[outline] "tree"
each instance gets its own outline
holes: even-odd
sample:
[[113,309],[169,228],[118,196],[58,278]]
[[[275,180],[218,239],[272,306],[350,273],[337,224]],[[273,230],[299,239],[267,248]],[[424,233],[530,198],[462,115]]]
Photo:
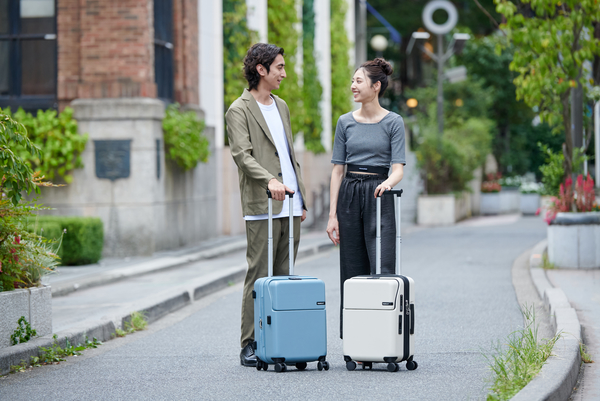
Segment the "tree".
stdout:
[[584,62],[593,60],[595,55],[600,54],[600,39],[594,37],[594,23],[600,22],[600,5],[597,0],[522,0],[517,4],[507,0],[495,0],[498,12],[506,18],[506,23],[502,26],[515,47],[514,57],[509,68],[518,74],[514,81],[517,88],[516,94],[518,99],[523,99],[529,105],[538,107],[540,118],[558,130],[564,129],[565,139],[563,146],[565,177],[569,177],[573,170],[573,135],[571,125],[571,112],[569,102],[571,89],[581,85],[585,89],[587,85]]

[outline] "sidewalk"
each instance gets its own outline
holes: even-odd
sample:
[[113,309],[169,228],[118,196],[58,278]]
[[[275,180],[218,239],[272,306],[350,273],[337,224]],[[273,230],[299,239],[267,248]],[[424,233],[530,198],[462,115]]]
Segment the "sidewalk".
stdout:
[[554,287],[563,289],[572,307],[576,310],[581,326],[582,342],[587,346],[587,352],[596,363],[583,364],[576,389],[572,396],[572,401],[595,400],[600,400],[600,270],[581,270],[554,269],[546,271],[546,275]]

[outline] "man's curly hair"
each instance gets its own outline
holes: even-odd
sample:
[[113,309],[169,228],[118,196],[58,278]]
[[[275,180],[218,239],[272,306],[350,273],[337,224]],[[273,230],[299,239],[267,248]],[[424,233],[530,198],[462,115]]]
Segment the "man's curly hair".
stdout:
[[256,89],[259,83],[261,77],[257,70],[257,66],[260,64],[266,69],[268,74],[270,71],[270,67],[279,53],[284,57],[284,49],[271,44],[257,43],[252,46],[248,51],[244,59],[244,75],[249,85],[249,90]]

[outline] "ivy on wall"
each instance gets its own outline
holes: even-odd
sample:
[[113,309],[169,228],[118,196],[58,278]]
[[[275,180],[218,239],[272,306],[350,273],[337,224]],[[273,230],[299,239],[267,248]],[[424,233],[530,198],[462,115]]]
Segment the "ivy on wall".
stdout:
[[302,90],[299,83],[299,77],[295,70],[297,59],[298,44],[300,37],[297,27],[299,20],[295,4],[296,0],[268,0],[268,42],[285,49],[285,68],[287,76],[276,93],[280,97],[285,100],[290,110],[292,129],[294,136],[303,131],[304,125],[304,112],[302,98]]
[[208,140],[202,133],[205,127],[204,121],[199,119],[197,115],[194,111],[181,111],[178,103],[168,105],[162,124],[166,155],[167,158],[175,162],[179,167],[185,171],[195,168],[198,162],[206,163],[210,154],[209,147],[210,145]]
[[247,86],[247,82],[243,73],[243,60],[248,50],[258,39],[258,34],[254,31],[249,29],[247,25],[247,8],[245,0],[223,0],[223,47],[224,77],[224,110],[226,111],[234,100],[239,97]]
[[352,109],[352,104],[350,96],[350,86],[352,74],[349,55],[351,45],[347,35],[344,23],[348,6],[346,0],[330,0],[331,65],[331,101],[332,131],[334,134],[338,118]]
[[304,110],[302,130],[306,149],[314,153],[323,153],[325,150],[321,142],[322,124],[320,105],[323,90],[319,80],[315,54],[315,23],[314,0],[304,0],[302,7],[302,19],[303,35],[302,39],[303,53],[303,79],[302,94]]

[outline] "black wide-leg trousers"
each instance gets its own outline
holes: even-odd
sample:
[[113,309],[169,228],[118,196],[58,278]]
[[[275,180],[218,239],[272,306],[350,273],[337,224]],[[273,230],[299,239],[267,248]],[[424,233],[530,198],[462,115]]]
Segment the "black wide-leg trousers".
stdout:
[[[339,225],[340,247],[340,289],[341,293],[340,324],[340,339],[343,335],[343,318],[344,282],[353,276],[375,274],[376,270],[376,199],[374,195],[377,186],[387,179],[387,175],[372,175],[347,173],[341,183],[337,205],[337,216]],[[396,233],[394,203],[394,196],[382,196],[381,202],[381,274],[394,274],[396,249],[395,240]]]

